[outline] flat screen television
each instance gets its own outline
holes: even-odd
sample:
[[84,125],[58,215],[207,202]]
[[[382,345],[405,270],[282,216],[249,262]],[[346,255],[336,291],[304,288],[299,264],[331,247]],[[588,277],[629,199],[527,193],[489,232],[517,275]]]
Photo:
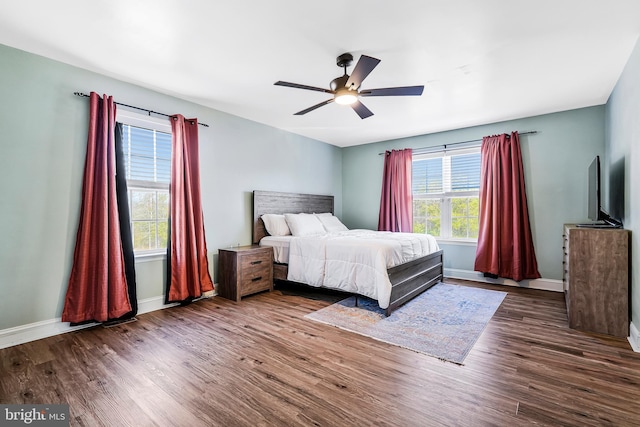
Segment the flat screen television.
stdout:
[[593,221],[601,221],[601,197],[600,164],[599,156],[596,156],[594,160],[591,163],[588,170],[588,218]]
[[600,157],[596,156],[589,166],[588,173],[588,218],[595,222],[584,224],[579,224],[580,226],[589,227],[612,227],[617,228],[622,227],[622,223],[619,221],[613,218],[603,210],[601,200],[601,176]]

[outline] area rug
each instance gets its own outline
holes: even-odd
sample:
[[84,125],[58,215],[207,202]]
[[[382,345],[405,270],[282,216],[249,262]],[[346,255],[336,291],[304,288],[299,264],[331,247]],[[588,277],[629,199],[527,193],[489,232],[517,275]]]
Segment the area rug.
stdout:
[[450,362],[461,364],[508,293],[464,286],[439,283],[393,312],[390,316],[386,317],[383,310],[379,308],[377,301],[362,297],[357,297],[357,307],[355,297],[350,297],[305,316],[310,319],[373,338],[377,340],[409,349]]

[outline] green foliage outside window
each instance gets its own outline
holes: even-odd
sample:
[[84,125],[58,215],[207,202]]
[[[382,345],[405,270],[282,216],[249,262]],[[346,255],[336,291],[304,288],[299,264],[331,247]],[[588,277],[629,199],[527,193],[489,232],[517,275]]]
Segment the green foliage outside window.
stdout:
[[420,199],[414,200],[413,225],[413,233],[427,233],[437,237],[441,235],[441,203],[439,199]]
[[479,227],[478,223],[479,213],[479,199],[476,197],[468,197],[464,198],[451,198],[451,205],[452,238],[476,238],[477,240]]
[[157,236],[156,229],[156,223],[151,221],[135,221],[133,224],[133,234],[134,250],[148,250],[155,249]]
[[134,250],[150,250],[166,248],[168,237],[168,222],[169,196],[167,191],[146,191],[130,190],[131,196],[131,215]]

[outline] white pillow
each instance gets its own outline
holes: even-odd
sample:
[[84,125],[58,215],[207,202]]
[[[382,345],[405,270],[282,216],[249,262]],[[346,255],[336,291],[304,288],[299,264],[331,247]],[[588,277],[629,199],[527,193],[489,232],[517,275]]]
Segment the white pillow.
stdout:
[[302,213],[300,214],[284,214],[287,225],[288,225],[292,235],[301,237],[304,236],[319,235],[326,234],[325,228],[320,221],[315,215]]
[[264,223],[266,229],[268,233],[272,236],[282,236],[291,235],[291,232],[288,226],[284,215],[274,214],[265,214],[261,216]]
[[324,227],[327,232],[332,233],[330,232],[348,231],[348,228],[336,217],[331,214],[316,214],[318,218]]

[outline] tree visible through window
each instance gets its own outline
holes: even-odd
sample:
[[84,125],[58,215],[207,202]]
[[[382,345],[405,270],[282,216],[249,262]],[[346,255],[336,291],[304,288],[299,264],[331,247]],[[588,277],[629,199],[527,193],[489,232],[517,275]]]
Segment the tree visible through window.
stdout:
[[131,223],[134,251],[139,252],[159,252],[166,248],[168,236],[169,188],[170,178],[171,146],[171,134],[151,129],[147,129],[124,124],[123,129],[123,147],[130,209],[131,213]]
[[440,238],[457,239],[478,239],[478,229],[479,201],[478,197],[480,181],[480,147],[446,152],[434,152],[426,154],[413,154],[413,215],[414,219],[413,229],[414,233],[428,233]]

